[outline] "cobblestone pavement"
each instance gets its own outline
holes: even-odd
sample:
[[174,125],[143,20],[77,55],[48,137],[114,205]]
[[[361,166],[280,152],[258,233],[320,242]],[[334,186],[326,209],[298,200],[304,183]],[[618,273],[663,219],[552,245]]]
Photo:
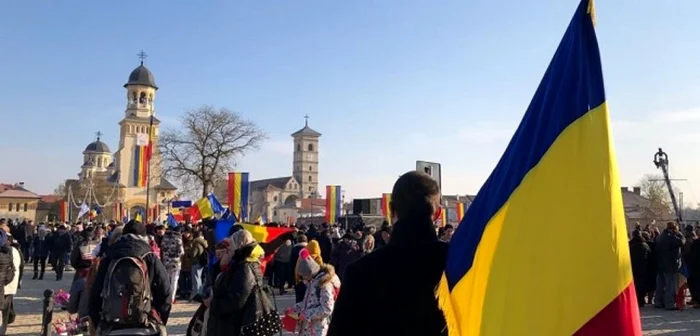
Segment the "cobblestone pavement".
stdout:
[[[71,281],[73,277],[73,272],[66,272],[63,280],[59,282],[55,281],[54,272],[47,272],[44,280],[31,280],[32,272],[28,267],[25,271],[22,288],[15,298],[15,308],[18,315],[14,324],[10,325],[7,335],[26,336],[35,336],[39,334],[41,326],[41,314],[43,294],[44,290],[51,289],[55,291],[59,289],[69,290]],[[684,311],[668,311],[645,306],[642,310],[642,322],[645,336],[683,336],[700,335],[700,309],[691,309]],[[191,317],[197,308],[197,304],[181,303],[176,303],[173,307],[168,325],[169,336],[183,336]],[[281,312],[295,301],[293,295],[277,296],[278,307]],[[54,321],[68,317],[67,312],[58,311],[54,312]]]

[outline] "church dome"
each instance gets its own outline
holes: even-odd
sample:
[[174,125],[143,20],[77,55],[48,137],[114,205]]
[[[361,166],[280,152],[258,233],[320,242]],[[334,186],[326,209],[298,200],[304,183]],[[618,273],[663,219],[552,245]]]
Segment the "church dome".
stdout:
[[141,65],[134,69],[129,76],[128,81],[124,86],[125,88],[129,85],[140,85],[149,86],[158,89],[155,83],[154,77],[150,70],[146,68],[142,63]]
[[98,139],[97,140],[91,143],[85,148],[84,152],[109,153],[111,153],[109,147],[103,142]]

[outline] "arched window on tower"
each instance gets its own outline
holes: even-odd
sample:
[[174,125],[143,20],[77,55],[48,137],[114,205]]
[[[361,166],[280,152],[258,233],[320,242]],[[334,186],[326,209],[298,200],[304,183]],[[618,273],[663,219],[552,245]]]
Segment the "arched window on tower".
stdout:
[[137,101],[137,93],[134,91],[132,91],[132,94],[130,102],[131,104],[135,104]]
[[8,203],[8,210],[10,213],[13,209],[13,203]]
[[309,171],[313,171],[313,167],[311,166],[309,166]]
[[308,177],[308,181],[311,182],[312,182],[312,177],[310,174]]
[[297,152],[300,152],[301,150],[301,145],[299,144],[297,144]]
[[308,151],[313,151],[314,149],[314,148],[313,144],[308,144]]
[[139,104],[146,104],[147,100],[147,97],[145,92],[141,92],[139,99]]

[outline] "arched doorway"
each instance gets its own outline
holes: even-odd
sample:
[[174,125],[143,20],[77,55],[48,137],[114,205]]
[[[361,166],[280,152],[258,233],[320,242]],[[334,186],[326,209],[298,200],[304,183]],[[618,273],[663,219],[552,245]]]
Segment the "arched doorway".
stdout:
[[145,221],[146,219],[147,212],[145,210],[145,206],[139,205],[133,205],[129,210],[129,219],[133,219],[137,218],[137,214],[141,214],[142,221]]
[[284,203],[285,206],[294,206],[296,207],[299,201],[299,197],[295,195],[290,195],[285,198]]

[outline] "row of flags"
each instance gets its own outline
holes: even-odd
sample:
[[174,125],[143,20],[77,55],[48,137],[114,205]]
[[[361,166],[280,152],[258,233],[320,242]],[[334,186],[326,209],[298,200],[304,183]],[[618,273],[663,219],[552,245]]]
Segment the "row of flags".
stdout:
[[[601,335],[642,336],[641,323],[632,274],[618,170],[612,140],[609,114],[606,101],[600,56],[594,25],[593,0],[582,0],[569,25],[519,126],[498,163],[471,204],[451,240],[443,276],[438,289],[438,300],[447,322],[450,336],[532,335],[545,336],[565,335],[588,336]],[[593,234],[582,239],[580,233],[582,227]]]

